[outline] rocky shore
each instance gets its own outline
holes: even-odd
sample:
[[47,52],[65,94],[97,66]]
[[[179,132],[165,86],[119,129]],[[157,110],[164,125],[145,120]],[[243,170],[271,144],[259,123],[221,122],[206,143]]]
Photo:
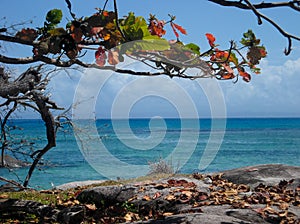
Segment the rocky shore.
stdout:
[[[204,174],[196,173],[192,175],[173,176],[157,180],[149,180],[140,182],[116,183],[114,185],[83,188],[78,188],[80,182],[68,184],[57,188],[71,191],[75,185],[77,187],[73,202],[70,206],[60,207],[53,207],[26,201],[26,212],[29,208],[28,204],[33,203],[30,212],[45,217],[48,222],[71,223],[155,223],[190,223],[194,224],[207,223],[211,224],[248,223],[300,223],[300,167],[274,164],[246,167],[226,171],[222,173]],[[7,199],[0,202],[0,212],[16,210],[22,211],[22,201]]]
[[[5,155],[4,158],[5,167],[14,168],[24,167],[30,165],[30,164],[20,160],[14,158],[8,155]],[[0,161],[2,161],[2,157],[0,154]],[[0,168],[3,167],[1,163],[0,165]]]

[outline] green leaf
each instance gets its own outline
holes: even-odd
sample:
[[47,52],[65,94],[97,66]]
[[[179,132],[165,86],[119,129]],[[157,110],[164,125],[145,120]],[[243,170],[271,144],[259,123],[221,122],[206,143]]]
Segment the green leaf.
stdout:
[[242,44],[245,46],[255,46],[260,44],[260,39],[256,39],[256,37],[252,30],[249,29],[248,31],[243,34],[243,37],[240,42]]
[[169,50],[170,48],[170,46],[167,40],[163,39],[153,39],[152,36],[145,36],[142,41],[137,41],[136,44],[137,45],[139,46],[141,50],[150,51],[162,51]]
[[231,52],[230,55],[230,59],[237,67],[239,63],[238,60],[238,59],[235,54],[236,53]]
[[197,45],[193,43],[188,43],[190,44],[186,44],[185,47],[186,48],[187,48],[193,52],[194,53],[198,55],[200,55],[200,47]]
[[129,55],[135,52],[146,51],[150,51],[155,52],[169,50],[170,48],[170,46],[167,40],[159,38],[160,39],[153,38],[152,36],[148,36],[141,40],[140,40],[128,42],[125,44],[120,45],[120,55],[125,54],[129,54]]
[[67,33],[64,28],[55,28],[50,30],[49,29],[48,34],[50,34],[51,36],[55,36],[66,35]]
[[139,40],[143,39],[143,37],[151,35],[148,29],[148,26],[146,21],[143,17],[139,16],[140,17],[135,17],[134,13],[130,12],[126,19],[122,21],[120,27],[128,40]]
[[62,19],[62,17],[63,15],[61,10],[59,9],[53,9],[49,11],[48,12],[46,16],[46,21],[50,24],[56,25],[60,23]]

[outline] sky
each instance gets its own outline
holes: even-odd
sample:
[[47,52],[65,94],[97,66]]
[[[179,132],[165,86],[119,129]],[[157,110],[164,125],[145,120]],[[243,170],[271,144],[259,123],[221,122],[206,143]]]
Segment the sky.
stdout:
[[[259,26],[256,18],[252,12],[233,8],[219,6],[206,0],[191,0],[187,1],[173,0],[119,0],[118,5],[120,18],[132,10],[137,15],[147,17],[150,13],[156,15],[160,19],[169,20],[168,14],[176,15],[176,22],[187,30],[188,34],[179,38],[185,43],[197,43],[203,51],[209,47],[204,33],[213,33],[220,48],[228,48],[230,40],[239,40],[244,32],[251,28],[267,49],[268,55],[261,63],[261,75],[253,75],[250,84],[240,81],[235,84],[231,81],[224,81],[218,82],[218,87],[213,83],[203,80],[199,82],[188,80],[179,80],[171,81],[167,77],[146,79],[137,79],[127,75],[114,75],[103,85],[96,100],[96,114],[97,118],[112,116],[112,110],[117,111],[115,116],[126,116],[126,112],[133,117],[147,117],[160,116],[164,117],[191,116],[189,108],[184,107],[181,103],[187,99],[194,103],[199,117],[209,117],[213,108],[219,104],[214,97],[215,91],[221,92],[223,96],[227,117],[300,117],[300,42],[293,42],[293,52],[287,57],[283,53],[287,41],[277,30],[265,21]],[[42,26],[46,14],[49,9],[56,8],[62,9],[64,13],[64,22],[71,17],[63,0],[48,1],[44,0],[12,0],[1,2],[0,15],[6,19],[0,19],[0,25],[8,26],[21,21],[33,20],[32,26]],[[73,103],[74,93],[82,75],[70,72],[67,76],[65,73],[54,76],[49,87],[52,94],[52,99],[61,105],[67,108]],[[283,26],[287,32],[300,36],[298,25],[295,21],[300,21],[296,13],[287,9],[268,9],[261,11]],[[97,7],[102,8],[104,0],[72,0],[73,11],[78,17],[92,15]],[[8,45],[6,49],[10,56],[17,55],[30,56],[31,49],[21,50],[15,45]],[[171,30],[167,29],[166,39],[175,39],[174,35]],[[133,106],[123,113],[121,108],[126,108],[129,104]],[[110,1],[106,9],[113,9]],[[84,90],[89,91],[92,86],[85,86]],[[117,97],[120,97],[119,104],[115,107]],[[91,83],[102,82],[96,78]],[[27,112],[23,116],[35,116]],[[139,65],[133,63],[136,69],[140,69]],[[173,103],[171,96],[176,96]],[[129,98],[135,102],[128,102]],[[149,89],[152,85],[154,90]],[[252,1],[256,3],[261,1]]]

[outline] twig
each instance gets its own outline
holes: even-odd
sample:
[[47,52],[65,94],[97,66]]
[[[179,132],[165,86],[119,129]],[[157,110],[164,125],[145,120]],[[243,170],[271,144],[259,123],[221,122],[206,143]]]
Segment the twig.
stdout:
[[13,180],[9,180],[1,176],[0,175],[0,180],[11,184],[18,187],[18,188],[22,189],[26,189],[28,188],[23,186],[17,182]]
[[[275,22],[271,19],[258,11],[258,9],[270,8],[285,7],[289,7],[295,10],[300,12],[300,6],[299,8],[300,1],[298,0],[294,1],[280,2],[267,3],[263,2],[258,4],[253,4],[248,0],[232,1],[220,0],[207,0],[223,6],[236,7],[241,9],[250,10],[257,16],[258,20],[258,24],[261,25],[262,23],[262,19],[266,20],[269,23],[278,30],[281,34],[282,35],[287,38],[288,42],[288,45],[284,52],[286,54],[284,55],[289,55],[292,49],[292,39],[299,41],[300,41],[300,37],[288,33]],[[242,3],[244,1],[246,4]]]
[[115,15],[116,19],[115,17],[116,23],[117,29],[118,29],[122,36],[125,41],[128,41],[126,37],[121,29],[119,24],[118,13],[117,4],[116,0],[114,0],[114,7]]

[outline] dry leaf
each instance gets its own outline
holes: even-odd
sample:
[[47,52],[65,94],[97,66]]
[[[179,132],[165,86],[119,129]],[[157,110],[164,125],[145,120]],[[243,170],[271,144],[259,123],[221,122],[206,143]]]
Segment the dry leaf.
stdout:
[[139,219],[140,219],[140,218],[138,214],[132,212],[128,212],[124,217],[124,218],[126,221],[127,222],[135,221]]
[[174,195],[170,194],[168,195],[163,199],[170,201],[177,199],[176,198]]
[[168,212],[166,212],[162,214],[164,215],[162,216],[168,217],[166,216],[171,216],[175,213]]
[[148,201],[152,200],[151,199],[148,195],[144,195],[146,196],[143,196],[143,200]]
[[190,197],[194,194],[190,191],[182,191],[182,194],[184,194],[188,197]]
[[227,196],[236,195],[238,194],[238,191],[234,189],[230,189],[232,190],[228,190],[223,193]]
[[94,211],[98,208],[94,205],[96,204],[85,204],[85,207],[90,210]]
[[279,204],[279,208],[282,210],[287,210],[289,208],[289,204],[285,202]]
[[1,194],[0,197],[0,199],[6,199],[10,197],[6,194]]
[[153,199],[159,198],[161,195],[161,194],[162,193],[156,192],[153,197]]

